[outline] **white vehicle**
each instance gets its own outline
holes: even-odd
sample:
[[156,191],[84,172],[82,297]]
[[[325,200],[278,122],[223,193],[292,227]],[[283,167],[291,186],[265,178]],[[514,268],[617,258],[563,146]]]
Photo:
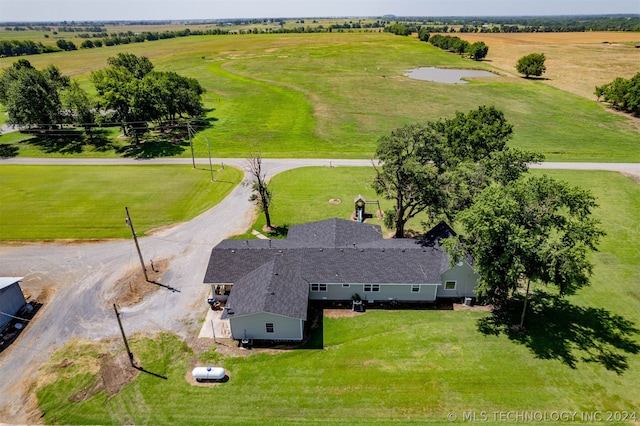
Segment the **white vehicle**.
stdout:
[[226,373],[225,369],[221,367],[212,367],[209,366],[205,367],[197,367],[192,370],[192,374],[194,378],[197,382],[226,382],[229,378]]

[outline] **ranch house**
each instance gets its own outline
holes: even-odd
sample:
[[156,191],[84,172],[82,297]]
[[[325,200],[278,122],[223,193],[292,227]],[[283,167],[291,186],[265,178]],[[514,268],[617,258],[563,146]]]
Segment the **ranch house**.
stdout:
[[478,277],[468,260],[463,260],[451,268],[448,255],[438,241],[454,233],[448,225],[441,223],[420,239],[383,239],[380,226],[340,219],[331,219],[291,226],[285,240],[225,240],[213,248],[203,283],[211,286],[211,296],[227,302],[221,318],[228,318],[232,336],[236,340],[244,339],[298,341],[303,339],[309,301],[346,302],[359,299],[364,303],[428,303],[440,298],[461,298],[474,297]]

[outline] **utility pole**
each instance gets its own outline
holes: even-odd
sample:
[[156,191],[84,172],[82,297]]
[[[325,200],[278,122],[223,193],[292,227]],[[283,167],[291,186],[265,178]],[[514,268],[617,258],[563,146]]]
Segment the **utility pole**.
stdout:
[[188,134],[190,146],[191,153],[192,159],[193,168],[195,169],[196,168],[195,161],[193,144],[192,139],[192,128],[190,123],[187,123]]
[[125,220],[126,224],[130,227],[133,237],[137,250],[139,257],[139,258],[144,275],[146,281],[149,282],[149,279],[147,273],[146,266],[145,266],[141,252],[135,231],[129,214],[128,207],[125,207],[126,214],[127,216]]
[[214,182],[213,172],[212,165],[211,154],[209,138],[207,138],[208,155],[209,159],[210,171],[211,178],[211,182]]
[[120,315],[116,304],[113,304],[113,305],[116,315],[118,323],[124,342],[132,367],[137,368],[134,362],[134,357],[130,349],[120,318]]

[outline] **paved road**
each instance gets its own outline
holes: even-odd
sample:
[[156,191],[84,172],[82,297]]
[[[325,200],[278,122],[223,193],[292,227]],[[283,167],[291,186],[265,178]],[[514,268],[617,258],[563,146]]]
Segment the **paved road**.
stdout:
[[[126,159],[95,159],[31,158],[23,158],[18,157],[0,160],[0,164],[49,165],[126,165],[149,164],[192,164],[192,160],[187,158]],[[265,167],[269,167],[269,171],[273,174],[292,168],[308,166],[371,166],[371,160],[316,159],[264,159]],[[583,162],[545,162],[540,164],[532,164],[530,168],[551,169],[586,170],[598,170],[613,171],[640,176],[640,163],[605,163]],[[213,158],[212,162],[217,164],[221,163],[243,167],[246,161],[245,159],[231,158]],[[198,158],[194,161],[199,165],[208,165],[208,158]]]
[[[0,354],[0,423],[27,423],[23,409],[29,397],[23,384],[34,378],[51,353],[72,338],[98,339],[119,334],[112,307],[110,289],[112,284],[125,276],[131,265],[136,268],[138,260],[131,240],[118,240],[97,243],[0,245],[0,276],[24,276],[25,287],[49,286],[57,289],[48,302],[11,348]],[[240,185],[217,206],[190,221],[155,233],[151,236],[140,239],[141,249],[146,259],[171,259],[162,283],[180,291],[174,292],[162,289],[153,293],[137,306],[122,309],[126,332],[168,330],[185,335],[188,323],[198,324],[198,319],[205,315],[208,306],[204,303],[208,289],[202,282],[211,248],[224,238],[245,231],[252,223],[253,207],[247,200],[250,194],[249,187]],[[191,164],[191,159],[164,159],[142,160],[116,159],[43,159],[15,158],[0,161],[0,167],[4,164],[40,164],[51,165],[74,164],[92,165],[125,164]],[[265,159],[263,164],[268,174],[273,175],[289,169],[305,166],[369,166],[370,160],[289,159]],[[640,164],[574,163],[545,163],[534,167],[575,169],[610,170],[640,176]],[[245,159],[213,159],[215,163],[244,167]],[[196,159],[199,165],[208,164],[208,159]]]

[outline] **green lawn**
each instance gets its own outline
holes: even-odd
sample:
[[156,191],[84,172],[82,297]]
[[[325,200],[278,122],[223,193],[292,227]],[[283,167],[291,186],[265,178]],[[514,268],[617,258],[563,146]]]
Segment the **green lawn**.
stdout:
[[[64,73],[79,78],[85,88],[91,88],[86,76],[93,70],[106,67],[106,58],[122,51],[150,57],[158,70],[169,70],[198,79],[207,90],[204,99],[210,125],[200,128],[195,138],[196,156],[207,156],[207,138],[211,143],[214,156],[243,157],[258,145],[265,157],[367,158],[374,152],[377,140],[393,129],[408,123],[450,117],[457,111],[466,112],[481,105],[494,105],[505,112],[507,118],[514,126],[513,146],[542,151],[549,161],[640,161],[637,130],[630,119],[611,113],[602,105],[551,87],[539,81],[505,77],[479,79],[469,84],[454,85],[410,80],[403,73],[418,66],[435,66],[492,69],[490,62],[474,62],[440,50],[410,37],[400,37],[385,33],[345,33],[223,36],[216,37],[196,36],[123,46],[30,56],[33,65],[41,68],[53,62]],[[75,156],[79,155],[116,156],[114,150],[99,150],[90,145],[79,152],[50,152],[28,143],[26,136],[19,141],[0,135],[0,143],[18,144],[22,156]],[[190,156],[188,150],[176,150],[161,155]],[[15,58],[0,58],[0,68],[10,66]]]
[[[569,299],[563,310],[543,317],[542,305],[533,305],[526,324],[530,331],[525,340],[499,333],[495,335],[479,332],[479,321],[491,317],[487,312],[439,310],[371,310],[354,318],[324,318],[324,349],[289,350],[276,354],[256,354],[245,357],[229,357],[211,351],[201,355],[201,362],[222,365],[230,371],[230,382],[210,387],[191,386],[185,379],[195,355],[177,336],[158,335],[154,338],[135,338],[132,349],[146,370],[169,377],[166,381],[143,373],[113,398],[102,392],[84,402],[70,403],[69,398],[95,382],[96,369],[80,367],[94,362],[96,353],[123,353],[122,344],[86,343],[81,350],[73,344],[56,353],[42,374],[66,374],[66,378],[36,391],[45,422],[60,424],[225,424],[321,424],[372,424],[447,423],[452,412],[462,424],[467,413],[486,414],[490,423],[500,423],[493,412],[553,413],[570,411],[579,413],[638,412],[640,401],[640,366],[638,313],[640,309],[640,247],[634,243],[640,240],[640,186],[631,179],[611,172],[571,171],[535,171],[552,175],[591,189],[601,204],[594,214],[601,219],[608,234],[594,257],[595,267],[592,285]],[[273,179],[277,209],[273,220],[289,224],[349,214],[352,196],[366,193],[367,168],[309,168],[286,172]],[[290,182],[305,183],[324,180],[328,186],[314,186],[289,194]],[[611,354],[628,363],[616,372],[607,368]],[[65,373],[58,366],[63,359],[73,359],[75,366]],[[337,196],[348,198],[342,204],[328,208],[327,199]],[[301,197],[300,203],[284,204],[283,199]]]
[[188,220],[212,207],[225,197],[242,179],[241,171],[231,167],[216,171],[214,175],[216,182],[210,182],[210,171],[204,168],[193,169],[189,166],[42,166],[4,165],[0,168],[0,181],[3,189],[0,198],[0,240],[75,238],[82,239],[107,238],[120,238],[130,236],[130,230],[124,225],[125,207],[129,208],[137,232],[141,235],[150,229]]

